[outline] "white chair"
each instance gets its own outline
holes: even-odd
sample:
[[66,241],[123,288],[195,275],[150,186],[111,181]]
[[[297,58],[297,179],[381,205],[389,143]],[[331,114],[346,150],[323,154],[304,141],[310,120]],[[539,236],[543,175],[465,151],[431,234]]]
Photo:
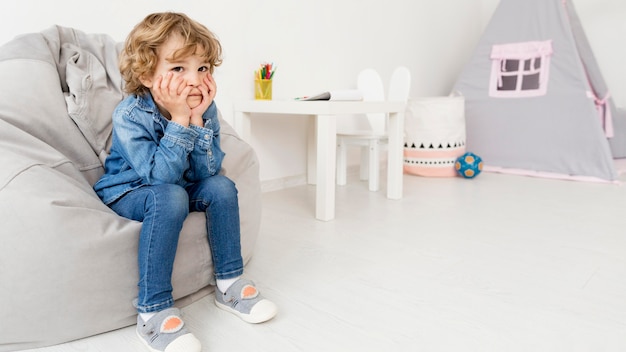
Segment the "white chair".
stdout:
[[[337,155],[337,185],[345,185],[347,177],[347,151],[349,145],[361,146],[360,180],[369,180],[369,191],[375,191],[379,190],[380,156],[380,149],[386,146],[388,137],[386,129],[387,117],[384,113],[366,114],[369,125],[368,130],[343,131],[337,135],[338,150]],[[378,73],[372,69],[365,69],[358,74],[357,81],[357,88],[363,92],[364,101],[381,101],[385,100],[383,83]],[[411,79],[410,71],[406,67],[400,66],[395,69],[390,79],[388,101],[408,101]]]
[[388,101],[396,101],[407,102],[409,97],[410,90],[411,84],[411,74],[408,68],[402,66],[398,66],[394,71],[391,76],[387,98]]

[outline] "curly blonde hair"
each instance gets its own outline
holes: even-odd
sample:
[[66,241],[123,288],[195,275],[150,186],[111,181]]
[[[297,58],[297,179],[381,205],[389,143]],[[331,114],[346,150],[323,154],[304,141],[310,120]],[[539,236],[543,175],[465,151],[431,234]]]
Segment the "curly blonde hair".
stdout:
[[193,55],[199,48],[203,51],[197,54],[211,64],[209,69],[212,74],[214,69],[222,63],[222,50],[221,45],[215,35],[203,25],[191,19],[186,14],[170,12],[150,14],[134,27],[127,38],[123,49],[120,55],[120,70],[126,84],[125,89],[126,93],[141,95],[147,94],[150,90],[141,83],[141,78],[153,75],[158,61],[157,49],[172,35],[180,35],[184,41],[184,46],[174,53],[174,59]]

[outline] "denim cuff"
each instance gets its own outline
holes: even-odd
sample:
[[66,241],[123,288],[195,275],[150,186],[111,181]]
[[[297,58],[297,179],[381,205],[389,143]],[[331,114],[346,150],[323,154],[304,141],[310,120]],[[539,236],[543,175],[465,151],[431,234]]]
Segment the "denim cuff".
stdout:
[[198,136],[198,132],[191,128],[183,126],[175,122],[170,121],[166,128],[165,134],[162,138],[170,141],[175,144],[179,145],[188,151],[193,150],[195,142]]
[[201,149],[205,151],[209,150],[212,144],[213,136],[213,130],[209,129],[205,127],[200,127],[195,125],[191,125],[190,128],[196,132],[197,136],[195,142]]

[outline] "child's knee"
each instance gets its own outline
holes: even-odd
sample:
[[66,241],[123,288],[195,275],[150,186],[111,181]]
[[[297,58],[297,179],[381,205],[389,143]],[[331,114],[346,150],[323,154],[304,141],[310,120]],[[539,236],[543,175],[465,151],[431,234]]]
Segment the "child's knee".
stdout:
[[220,186],[216,188],[219,190],[219,198],[223,200],[232,200],[237,201],[238,195],[238,191],[234,182],[228,178],[220,175],[219,181],[218,182]]
[[229,207],[233,204],[237,204],[238,200],[237,189],[233,181],[222,175],[217,175],[205,180],[199,184],[197,189],[192,196],[192,200],[201,202],[206,206],[211,204],[220,207]]
[[155,207],[159,209],[172,214],[172,216],[186,216],[189,212],[189,198],[187,193],[183,187],[172,184],[163,184],[163,185],[152,186],[152,201]]

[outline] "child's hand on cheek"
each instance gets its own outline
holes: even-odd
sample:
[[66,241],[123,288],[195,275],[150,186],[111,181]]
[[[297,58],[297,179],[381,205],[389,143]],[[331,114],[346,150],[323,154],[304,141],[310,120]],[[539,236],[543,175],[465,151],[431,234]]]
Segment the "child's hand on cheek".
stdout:
[[216,95],[216,84],[214,79],[211,74],[210,74],[205,77],[204,82],[206,85],[208,90],[210,101],[212,102]]
[[211,104],[213,101],[216,94],[216,85],[214,80],[211,75],[206,75],[203,81],[203,84],[199,86],[199,89],[202,93],[203,98],[201,103],[197,106],[191,109],[191,123],[199,126],[203,126],[202,116]]
[[184,126],[188,126],[190,122],[191,110],[186,101],[191,88],[184,85],[183,79],[179,77],[174,78],[172,73],[168,72],[165,77],[159,76],[156,80],[151,89],[153,97],[158,106],[167,111],[171,120]]

